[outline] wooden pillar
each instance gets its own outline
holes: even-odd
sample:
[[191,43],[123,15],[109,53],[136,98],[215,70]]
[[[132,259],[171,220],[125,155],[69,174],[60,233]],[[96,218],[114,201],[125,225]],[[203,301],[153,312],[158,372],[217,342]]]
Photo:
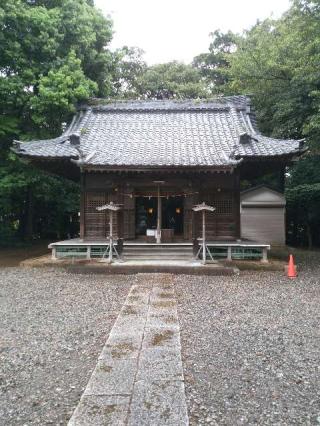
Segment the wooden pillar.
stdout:
[[196,214],[192,208],[192,206],[198,203],[199,203],[199,197],[200,187],[199,185],[196,186],[192,186],[190,189],[193,194],[185,199],[188,200],[188,206],[190,218],[190,221],[189,232],[187,236],[187,239],[192,241],[200,237],[200,228],[198,225],[197,219],[197,215]]
[[206,264],[206,232],[205,215],[205,210],[203,210],[202,213],[202,236],[203,256],[203,264]]
[[157,210],[157,232],[156,241],[157,243],[161,243],[161,231],[162,213],[162,207],[160,189],[160,185],[158,185],[158,191]]
[[[197,202],[198,201],[195,197],[195,193],[186,197],[184,197],[183,208],[183,229],[184,239],[190,241],[191,241],[197,236],[195,232],[195,217],[194,212],[192,208]],[[185,192],[189,192],[193,193],[195,191],[193,187],[190,187],[185,190]]]
[[109,246],[109,263],[112,263],[113,251],[113,211],[111,210],[109,210],[109,237],[110,241]]
[[[115,223],[117,230],[116,235],[117,233],[117,238],[119,239],[123,238],[124,234],[124,209],[123,209],[117,213]],[[115,202],[123,206],[124,208],[124,199],[129,197],[123,195],[127,192],[122,182],[121,181],[121,185],[119,186],[120,192],[118,190],[117,197],[115,200]]]
[[234,170],[234,182],[233,189],[234,193],[233,197],[234,201],[234,210],[233,215],[234,213],[235,227],[235,235],[236,239],[240,239],[241,237],[240,212],[240,174],[238,170]]
[[136,208],[134,192],[133,188],[128,188],[124,187],[123,193],[124,192],[131,194],[123,197],[123,209],[121,214],[122,216],[123,232],[123,236],[122,234],[123,239],[135,239],[135,222]]
[[85,201],[86,197],[85,186],[86,181],[84,172],[82,171],[81,170],[80,177],[80,239],[84,240],[85,234]]

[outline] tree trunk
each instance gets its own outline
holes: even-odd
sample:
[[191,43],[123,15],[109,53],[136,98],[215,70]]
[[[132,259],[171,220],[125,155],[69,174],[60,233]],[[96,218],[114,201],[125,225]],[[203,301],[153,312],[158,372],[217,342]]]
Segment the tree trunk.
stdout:
[[306,232],[307,230],[308,247],[310,249],[312,249],[313,245],[312,231],[311,227],[309,223],[307,223],[307,227]]
[[283,193],[285,189],[285,167],[281,167],[281,170],[279,172],[279,188]]
[[26,208],[25,215],[25,226],[24,239],[27,240],[31,240],[33,236],[33,195],[31,187],[29,186],[27,190]]

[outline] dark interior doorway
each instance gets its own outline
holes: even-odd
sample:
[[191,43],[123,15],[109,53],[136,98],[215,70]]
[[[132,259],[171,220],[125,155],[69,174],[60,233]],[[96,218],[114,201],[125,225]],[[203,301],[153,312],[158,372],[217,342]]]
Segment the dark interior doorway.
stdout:
[[[136,197],[136,221],[135,225],[136,229],[136,235],[139,236],[146,235],[147,229],[157,229],[157,197]],[[162,229],[174,229],[174,235],[179,235],[183,234],[183,211],[184,197],[170,197],[161,199],[162,205]]]
[[146,235],[146,229],[156,229],[157,225],[157,199],[154,197],[136,197],[136,235]]
[[164,198],[162,200],[162,229],[174,229],[174,235],[178,235],[183,234],[183,211],[184,197],[169,197],[168,199]]

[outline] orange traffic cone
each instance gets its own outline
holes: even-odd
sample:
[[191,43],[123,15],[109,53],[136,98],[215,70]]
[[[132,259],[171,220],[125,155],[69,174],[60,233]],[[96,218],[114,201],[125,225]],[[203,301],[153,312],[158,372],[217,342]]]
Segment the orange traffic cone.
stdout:
[[288,271],[287,276],[292,279],[297,277],[296,267],[295,266],[293,256],[291,253],[289,257]]

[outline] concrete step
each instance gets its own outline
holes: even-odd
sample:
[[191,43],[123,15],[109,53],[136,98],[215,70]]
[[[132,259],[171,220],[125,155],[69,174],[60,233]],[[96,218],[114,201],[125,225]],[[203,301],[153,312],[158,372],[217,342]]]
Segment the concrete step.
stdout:
[[130,252],[177,252],[191,252],[193,251],[192,247],[188,247],[176,248],[178,247],[169,248],[143,247],[134,247],[130,248],[126,247],[123,247],[123,251]]
[[126,249],[130,250],[135,249],[139,249],[158,250],[188,250],[186,249],[192,250],[193,246],[191,245],[166,245],[160,244],[162,245],[152,244],[142,244],[140,245],[123,245],[123,248]]
[[166,255],[162,256],[149,254],[137,255],[131,255],[123,254],[122,257],[125,260],[157,260],[161,261],[168,260],[185,260],[190,261],[194,258],[192,254],[188,255],[169,255],[171,256]]
[[180,249],[168,249],[164,248],[162,249],[138,247],[140,248],[133,248],[127,249],[129,248],[125,247],[122,249],[127,253],[192,253],[192,249],[188,247],[184,247]]
[[184,250],[180,251],[176,250],[173,251],[173,250],[168,251],[164,250],[123,250],[123,253],[134,254],[145,254],[143,253],[150,254],[157,254],[161,255],[166,254],[170,255],[179,254],[184,254],[189,255],[187,254],[191,254],[194,252],[191,250]]
[[153,246],[142,245],[132,246],[134,245],[126,246],[126,245],[122,247],[125,250],[157,250],[162,251],[166,250],[171,251],[192,250],[192,246],[157,246],[151,245]]
[[147,245],[146,244],[142,245],[141,244],[135,245],[124,245],[122,255],[123,260],[154,261],[158,260],[163,261],[191,261],[193,258],[193,250],[192,246],[188,245],[159,245],[155,244]]
[[166,261],[164,260],[171,261],[192,261],[194,257],[190,256],[184,256],[186,257],[179,256],[161,257],[161,258],[157,256],[122,256],[123,260],[151,260],[158,261],[156,260],[162,261]]
[[184,252],[176,252],[178,251],[172,252],[164,252],[146,251],[123,251],[122,253],[123,255],[134,256],[157,256],[161,257],[166,256],[170,257],[171,256],[181,256],[186,257],[194,255],[192,251]]
[[148,258],[157,258],[162,259],[166,258],[170,259],[174,258],[189,259],[193,257],[193,253],[192,251],[188,252],[155,252],[149,251],[151,252],[143,251],[131,252],[123,251],[122,255],[124,256],[122,257],[133,258],[142,258],[140,257]]

